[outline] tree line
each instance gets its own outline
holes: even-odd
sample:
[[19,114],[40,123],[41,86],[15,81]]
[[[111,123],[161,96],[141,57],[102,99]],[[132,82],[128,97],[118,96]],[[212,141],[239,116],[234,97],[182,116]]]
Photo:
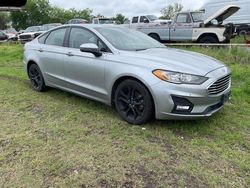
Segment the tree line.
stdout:
[[[71,19],[75,18],[79,18],[84,19],[90,21],[95,17],[102,17],[99,13],[97,16],[94,16],[92,10],[88,8],[77,10],[73,8],[67,10],[56,6],[52,6],[49,2],[49,0],[29,0],[25,6],[24,10],[10,13],[4,12],[0,12],[0,30],[6,29],[8,27],[8,23],[11,23],[11,26],[17,30],[24,29],[28,27],[28,26],[41,25],[49,23],[65,23]],[[184,7],[180,4],[176,3],[172,5],[169,5],[161,10],[162,15],[161,18],[164,19],[169,19],[173,16],[174,12],[180,11]],[[123,14],[118,14],[113,18],[118,24],[123,24],[127,18]]]

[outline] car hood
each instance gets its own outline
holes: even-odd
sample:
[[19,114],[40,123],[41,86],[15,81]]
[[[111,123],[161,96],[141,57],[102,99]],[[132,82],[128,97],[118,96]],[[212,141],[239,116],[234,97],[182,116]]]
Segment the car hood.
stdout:
[[24,33],[20,34],[20,36],[25,35],[33,35],[37,33],[38,32],[26,32],[28,33]]
[[239,6],[235,5],[228,5],[220,9],[212,15],[206,19],[204,20],[204,24],[206,25],[210,22],[215,19],[216,20],[220,23],[221,23],[228,18],[237,12],[240,8]]
[[46,31],[38,31],[34,32],[30,32],[22,33],[19,35],[30,35],[41,34],[45,32]]
[[[161,69],[180,72],[191,74],[200,75],[204,76],[210,72],[217,69],[225,66],[224,64],[217,60],[211,57],[201,54],[177,49],[167,48],[152,48],[154,49],[143,50],[145,51],[131,52],[125,52],[127,56],[130,56],[134,58],[141,59],[135,62],[134,60],[134,64],[141,66],[145,66],[154,69]],[[142,62],[144,63],[140,65],[138,62]]]

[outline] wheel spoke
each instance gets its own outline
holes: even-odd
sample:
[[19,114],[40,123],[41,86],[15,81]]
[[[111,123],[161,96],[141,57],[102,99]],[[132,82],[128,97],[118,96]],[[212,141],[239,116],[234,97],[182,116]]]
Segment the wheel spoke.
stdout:
[[135,93],[136,89],[134,88],[132,88],[131,94],[131,98],[135,99],[133,98],[135,98]]
[[128,100],[127,99],[123,97],[119,97],[118,100],[123,102],[127,104],[129,104]]
[[128,109],[125,111],[127,118],[129,114],[129,112],[131,108],[128,106]]
[[140,111],[136,106],[135,111],[136,112],[138,116],[142,116],[142,112],[140,112]]
[[120,93],[122,96],[123,97],[126,99],[129,99],[129,95],[126,95],[124,91],[122,90],[121,89]]
[[143,98],[143,96],[141,94],[139,95],[134,99],[139,100]]
[[143,104],[145,102],[143,101],[138,101],[140,102],[135,102],[135,105],[138,106]]
[[134,117],[133,115],[134,121],[137,117],[138,116],[136,110],[135,112],[135,108],[131,108],[132,111],[134,115]]

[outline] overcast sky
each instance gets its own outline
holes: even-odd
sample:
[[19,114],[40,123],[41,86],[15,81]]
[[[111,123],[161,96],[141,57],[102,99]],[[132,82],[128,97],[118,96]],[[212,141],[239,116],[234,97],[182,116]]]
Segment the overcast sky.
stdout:
[[160,15],[160,11],[161,9],[169,4],[176,2],[180,3],[184,5],[184,9],[188,9],[193,10],[199,9],[207,0],[50,0],[50,4],[54,5],[68,9],[71,8],[82,9],[89,8],[93,10],[93,14],[96,15],[99,13],[105,16],[110,17],[114,16],[118,13],[121,13],[128,17],[135,15],[142,14],[154,14],[158,16]]

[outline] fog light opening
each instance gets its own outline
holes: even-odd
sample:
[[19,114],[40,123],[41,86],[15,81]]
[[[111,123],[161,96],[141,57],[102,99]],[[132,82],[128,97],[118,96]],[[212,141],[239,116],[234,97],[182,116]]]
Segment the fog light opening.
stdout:
[[174,103],[174,107],[172,113],[183,114],[190,114],[192,111],[194,106],[188,99],[174,96],[172,96],[173,101]]

